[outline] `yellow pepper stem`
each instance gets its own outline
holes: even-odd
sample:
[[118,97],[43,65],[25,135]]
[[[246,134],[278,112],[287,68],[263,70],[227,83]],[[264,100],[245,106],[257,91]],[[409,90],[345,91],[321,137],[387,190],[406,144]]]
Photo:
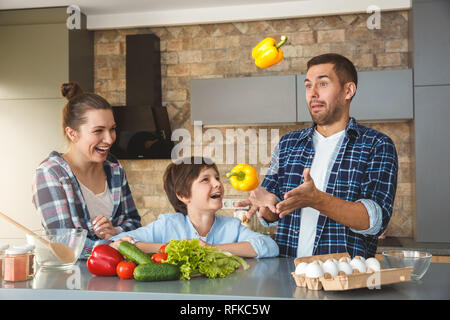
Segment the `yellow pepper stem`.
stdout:
[[281,36],[280,40],[281,38],[281,40],[275,47],[278,49],[279,48],[286,43],[287,39],[287,36]]
[[242,171],[238,171],[240,172],[229,172],[226,174],[227,178],[229,178],[233,176],[237,176],[235,177],[240,181],[244,180],[245,178],[245,173]]

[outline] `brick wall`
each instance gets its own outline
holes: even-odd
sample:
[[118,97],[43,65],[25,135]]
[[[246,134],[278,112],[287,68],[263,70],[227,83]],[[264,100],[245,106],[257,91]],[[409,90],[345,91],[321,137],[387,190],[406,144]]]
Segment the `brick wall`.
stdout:
[[[409,59],[408,26],[409,11],[381,13],[381,29],[369,30],[365,24],[369,14],[362,14],[264,21],[148,28],[95,31],[95,91],[116,105],[125,105],[125,38],[126,34],[153,33],[161,38],[161,51],[163,103],[167,108],[173,129],[184,128],[193,133],[193,127],[190,121],[190,104],[189,81],[193,79],[305,73],[307,61],[313,56],[328,52],[340,53],[351,59],[359,71],[408,68],[411,63]],[[393,218],[388,229],[388,235],[403,236],[413,236],[415,221],[414,180],[413,121],[365,124],[389,135],[396,144],[399,157],[399,178]],[[162,174],[170,160],[128,160],[122,162],[126,170],[132,191],[144,224],[151,222],[161,213],[173,211],[165,196],[162,185]],[[281,35],[288,35],[288,43],[282,47],[285,57],[282,62],[266,70],[257,69],[251,57],[251,49],[267,35],[279,39]],[[219,165],[228,198],[245,198],[247,193],[232,190],[224,175],[233,165]],[[279,130],[281,136],[289,131],[307,127],[309,123],[283,126],[253,126],[257,129]],[[254,224],[254,228],[262,232],[267,232]],[[224,136],[227,128],[219,127]],[[223,209],[222,214],[233,214]]]

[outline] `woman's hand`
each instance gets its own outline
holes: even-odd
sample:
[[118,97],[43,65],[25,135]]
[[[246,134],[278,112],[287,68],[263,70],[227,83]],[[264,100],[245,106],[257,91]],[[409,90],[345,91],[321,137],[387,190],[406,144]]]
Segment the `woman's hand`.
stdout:
[[116,235],[117,235],[117,232],[109,219],[102,215],[96,217],[92,223],[93,225],[94,232],[100,239],[107,240]]

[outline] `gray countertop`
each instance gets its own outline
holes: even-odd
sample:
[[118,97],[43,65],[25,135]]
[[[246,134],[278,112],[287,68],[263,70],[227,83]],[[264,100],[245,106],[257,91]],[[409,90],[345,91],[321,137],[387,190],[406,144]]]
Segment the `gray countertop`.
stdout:
[[251,267],[245,271],[241,269],[225,278],[213,279],[199,277],[189,280],[150,282],[140,282],[133,280],[123,280],[116,277],[99,277],[91,275],[88,271],[84,261],[78,261],[76,265],[68,270],[52,270],[38,269],[34,279],[23,282],[10,283],[2,282],[0,288],[0,300],[18,299],[61,300],[69,299],[74,300],[81,299],[85,300],[106,299],[134,300],[145,299],[197,300],[272,299],[356,299],[360,300],[371,299],[397,299],[401,300],[416,299],[450,299],[450,264],[440,263],[432,263],[424,277],[419,281],[414,281],[385,285],[378,289],[369,289],[365,288],[345,291],[315,291],[305,288],[297,287],[291,273],[295,268],[293,258],[272,258],[268,259],[247,259]]

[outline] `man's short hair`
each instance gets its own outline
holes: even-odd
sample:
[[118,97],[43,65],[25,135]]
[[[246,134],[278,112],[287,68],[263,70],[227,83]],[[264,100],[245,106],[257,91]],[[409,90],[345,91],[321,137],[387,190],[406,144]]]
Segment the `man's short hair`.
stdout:
[[219,174],[218,168],[210,159],[202,157],[191,157],[189,158],[184,158],[171,163],[166,169],[163,179],[164,183],[164,189],[169,200],[173,207],[176,211],[187,215],[187,207],[176,195],[188,198],[191,196],[191,188],[194,181],[200,174],[203,168],[212,168]]
[[354,82],[357,88],[358,81],[357,72],[355,67],[353,63],[347,58],[339,54],[333,53],[327,53],[314,57],[307,62],[307,71],[313,66],[317,65],[322,64],[330,63],[334,65],[334,69],[338,77],[339,81],[342,86],[346,83],[350,82]]

